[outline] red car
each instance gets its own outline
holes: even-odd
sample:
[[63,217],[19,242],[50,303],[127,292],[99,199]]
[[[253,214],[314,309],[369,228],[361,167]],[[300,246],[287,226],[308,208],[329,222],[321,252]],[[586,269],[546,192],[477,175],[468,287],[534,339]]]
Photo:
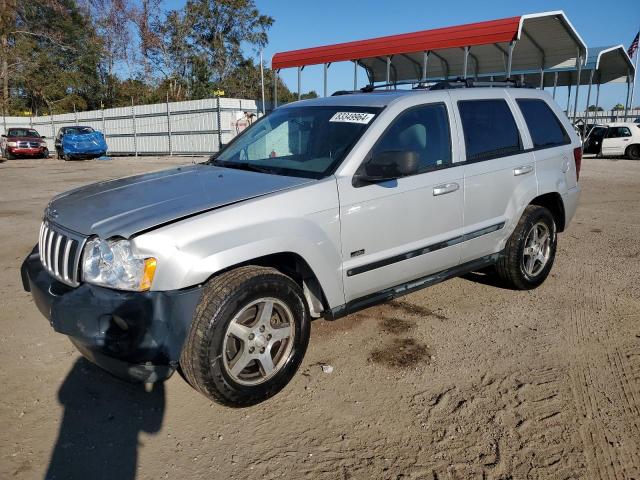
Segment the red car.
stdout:
[[46,158],[50,157],[46,142],[43,137],[36,130],[29,128],[9,128],[6,134],[2,135],[2,139],[0,143],[0,149],[3,156],[8,159],[13,159],[17,157]]

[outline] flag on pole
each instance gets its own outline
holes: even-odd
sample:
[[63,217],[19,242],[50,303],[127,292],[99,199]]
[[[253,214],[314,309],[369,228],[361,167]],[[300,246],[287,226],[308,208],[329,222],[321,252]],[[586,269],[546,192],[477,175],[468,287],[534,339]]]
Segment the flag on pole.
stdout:
[[630,58],[632,58],[637,49],[638,49],[640,32],[638,32],[635,37],[630,46],[627,52]]

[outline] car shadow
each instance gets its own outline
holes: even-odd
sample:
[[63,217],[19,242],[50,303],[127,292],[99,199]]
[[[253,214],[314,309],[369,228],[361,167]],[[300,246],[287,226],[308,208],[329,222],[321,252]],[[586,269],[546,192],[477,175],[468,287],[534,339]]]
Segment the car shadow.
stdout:
[[79,358],[76,362],[59,389],[58,398],[64,410],[57,440],[53,449],[45,480],[70,479],[110,479],[127,480],[136,478],[137,458],[140,432],[157,433],[162,425],[166,401],[163,383],[155,383],[148,392],[144,384],[135,384],[122,381],[101,370],[83,358]]
[[485,285],[508,290],[514,290],[504,283],[495,273],[492,268],[493,267],[489,267],[481,271],[476,271],[472,272],[462,275],[462,278],[473,282]]

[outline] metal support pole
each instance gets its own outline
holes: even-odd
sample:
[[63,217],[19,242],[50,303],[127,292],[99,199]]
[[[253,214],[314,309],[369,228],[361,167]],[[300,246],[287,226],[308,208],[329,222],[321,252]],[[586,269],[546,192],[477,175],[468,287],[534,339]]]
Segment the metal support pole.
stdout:
[[544,89],[544,70],[542,66],[540,69],[540,82],[539,89],[542,90]]
[[585,114],[585,127],[590,114],[589,107],[590,97],[592,85],[593,78],[594,74],[594,70],[590,70],[589,79],[588,89],[587,96]]
[[73,105],[74,115],[75,121],[75,125],[78,125],[78,117],[76,109],[76,106],[74,102]]
[[101,116],[102,132],[106,139],[106,125],[104,111],[104,107],[101,103]]
[[217,149],[218,153],[222,148],[222,131],[221,116],[220,95],[216,95],[216,104],[217,126],[218,147],[218,151]]
[[567,117],[570,117],[570,107],[571,89],[572,84],[569,84],[568,87],[568,95],[567,100],[566,113]]
[[557,84],[558,80],[558,72],[556,71],[555,70],[554,75],[553,93],[552,95],[554,100],[555,100]]
[[278,80],[278,70],[272,69],[272,76],[274,84],[273,87],[274,91],[273,106],[274,111],[277,108],[278,104],[278,92],[277,88]]
[[597,119],[599,104],[599,97],[600,89],[600,85],[599,81],[596,85],[596,95],[595,108],[594,123],[598,122],[597,121]]
[[577,62],[577,70],[576,89],[574,103],[574,111],[573,109],[574,117],[574,122],[577,118],[578,110],[579,88],[581,81],[581,76],[582,60],[580,56],[581,55],[578,55]]
[[387,87],[385,88],[389,89],[390,78],[391,62],[391,58],[392,57],[388,56],[386,58],[386,79]]
[[133,123],[133,131],[134,149],[135,155],[137,158],[138,154],[137,137],[136,119],[133,96],[132,98],[131,96],[131,107]]
[[628,72],[627,75],[627,91],[625,104],[624,117],[624,121],[628,120],[627,119],[629,106],[630,96],[630,78],[631,80],[630,72]]
[[50,110],[50,114],[51,132],[51,136],[53,144],[55,145],[55,123],[53,114],[51,110],[51,108],[49,108]]
[[266,113],[265,98],[265,88],[264,73],[263,56],[263,52],[261,48],[260,53],[260,64],[261,84],[262,106],[262,113],[263,117]]
[[[171,117],[168,92],[167,94],[166,101],[167,124],[168,144],[169,155],[173,154],[172,136],[171,121]],[[263,97],[263,103],[264,101],[264,95]]]
[[302,69],[299,65],[299,67],[297,67],[297,76],[298,94],[298,100],[302,99],[301,98],[301,75]]
[[429,51],[425,51],[424,53],[423,51],[422,71],[422,77],[421,81],[426,83],[427,78],[428,62],[430,53]]
[[3,104],[3,134],[5,134],[7,133],[6,122],[5,106]]
[[513,56],[513,52],[515,45],[515,41],[513,41],[509,43],[508,49],[507,70],[507,78],[511,78],[512,62]]
[[353,89],[355,91],[357,91],[358,79],[358,60],[354,60],[354,64]]
[[468,61],[469,51],[469,47],[465,45],[464,50],[463,70],[463,78],[466,79],[467,77]]
[[323,69],[323,84],[324,90],[323,88],[324,97],[327,97],[327,92],[328,88],[327,84],[328,68],[328,64],[324,62]]

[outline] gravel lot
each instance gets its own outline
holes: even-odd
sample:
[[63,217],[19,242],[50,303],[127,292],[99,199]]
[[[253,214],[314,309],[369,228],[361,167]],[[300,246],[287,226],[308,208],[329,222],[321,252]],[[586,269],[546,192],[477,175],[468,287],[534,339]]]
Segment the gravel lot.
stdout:
[[[583,195],[575,220],[560,238],[556,262],[548,281],[535,291],[515,292],[487,285],[480,276],[456,279],[335,322],[315,321],[307,357],[293,382],[271,401],[246,409],[229,409],[213,404],[191,389],[178,374],[151,389],[121,382],[83,360],[64,336],[54,333],[21,287],[19,264],[35,244],[43,208],[52,195],[85,183],[186,163],[191,159],[165,157],[67,163],[54,160],[8,161],[0,167],[0,478],[222,478],[226,479],[263,478],[345,479],[396,478],[444,479],[449,478],[569,478],[640,479],[640,161],[585,159],[582,170]],[[323,373],[322,364],[332,365],[333,373]]]

